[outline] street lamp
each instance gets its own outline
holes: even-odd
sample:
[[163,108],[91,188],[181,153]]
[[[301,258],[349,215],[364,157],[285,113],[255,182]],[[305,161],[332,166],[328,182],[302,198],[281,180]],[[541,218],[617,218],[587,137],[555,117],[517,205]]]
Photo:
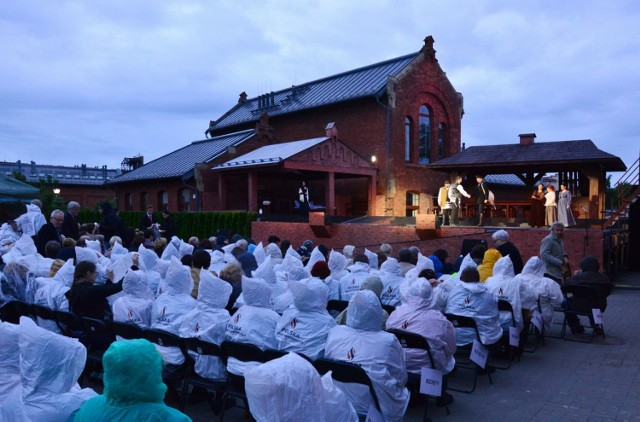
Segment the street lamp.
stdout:
[[59,188],[55,188],[54,187],[53,192],[55,195],[59,195],[61,191],[61,189]]

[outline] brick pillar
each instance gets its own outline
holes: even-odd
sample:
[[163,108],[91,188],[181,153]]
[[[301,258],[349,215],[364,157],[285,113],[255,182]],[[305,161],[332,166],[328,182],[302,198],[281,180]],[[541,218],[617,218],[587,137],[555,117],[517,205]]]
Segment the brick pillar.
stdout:
[[335,199],[335,172],[327,172],[325,178],[325,195],[326,213],[331,216],[335,214],[335,206],[336,208]]
[[248,210],[251,212],[258,212],[258,206],[257,187],[258,185],[257,180],[257,176],[256,172],[248,172]]
[[372,174],[368,179],[368,192],[369,190],[368,197],[368,215],[375,215],[376,211],[376,207],[377,185],[377,181],[376,174]]
[[224,176],[224,172],[220,172],[218,179],[218,196],[219,196],[218,200],[220,208],[220,210],[226,210],[227,208],[227,203],[226,198],[227,200],[226,177]]

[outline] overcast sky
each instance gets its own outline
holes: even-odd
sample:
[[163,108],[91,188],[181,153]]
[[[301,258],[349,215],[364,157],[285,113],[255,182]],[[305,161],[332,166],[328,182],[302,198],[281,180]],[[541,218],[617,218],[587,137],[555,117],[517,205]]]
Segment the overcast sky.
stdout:
[[203,137],[209,121],[218,118],[236,103],[240,92],[255,96],[418,51],[427,35],[434,36],[438,61],[456,89],[464,95],[466,112],[462,122],[462,140],[469,146],[518,142],[518,134],[536,132],[538,142],[591,138],[601,150],[620,156],[628,167],[638,158],[640,147],[640,4],[637,0],[586,1],[440,0],[211,1],[3,1],[0,7],[0,160],[51,164],[119,167],[123,158],[143,154],[146,163]]

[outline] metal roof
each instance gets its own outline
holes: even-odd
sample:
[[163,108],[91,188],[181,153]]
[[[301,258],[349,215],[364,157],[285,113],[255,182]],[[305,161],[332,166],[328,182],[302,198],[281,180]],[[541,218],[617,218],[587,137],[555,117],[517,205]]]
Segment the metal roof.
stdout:
[[330,139],[325,137],[275,144],[262,147],[234,159],[213,167],[213,169],[221,169],[236,168],[250,166],[255,166],[274,165],[279,163],[328,139]]
[[296,112],[329,104],[342,102],[376,95],[385,89],[388,77],[397,75],[420,53],[414,53],[353,70],[275,92],[268,93],[239,103],[223,115],[209,127],[211,131],[235,125],[242,124],[258,120],[261,114],[265,112],[272,116]]
[[189,177],[194,170],[195,164],[208,162],[220,155],[226,152],[228,147],[233,146],[237,146],[254,135],[254,130],[250,129],[191,143],[191,144],[170,153],[148,163],[136,169],[125,173],[107,183],[118,183],[154,179],[181,177]]
[[37,183],[42,179],[49,177],[57,181],[59,185],[101,186],[107,181],[118,176],[122,172],[118,169],[109,169],[105,166],[101,167],[89,167],[85,165],[75,166],[66,166],[38,164],[33,161],[29,163],[17,162],[0,162],[0,174],[8,176],[12,176],[14,172],[21,174],[25,177],[27,182],[33,183]]
[[[607,171],[623,171],[627,168],[619,157],[605,152],[597,148],[591,140],[569,140],[571,141],[537,142],[528,145],[518,144],[491,145],[470,147],[452,156],[430,164],[428,168],[439,169],[453,169],[474,168],[480,171],[480,167],[484,168],[503,167],[509,172],[513,172],[513,167],[522,166],[535,166],[546,167],[555,166],[557,171],[562,165],[593,162],[599,164]],[[494,169],[489,172],[495,173]]]

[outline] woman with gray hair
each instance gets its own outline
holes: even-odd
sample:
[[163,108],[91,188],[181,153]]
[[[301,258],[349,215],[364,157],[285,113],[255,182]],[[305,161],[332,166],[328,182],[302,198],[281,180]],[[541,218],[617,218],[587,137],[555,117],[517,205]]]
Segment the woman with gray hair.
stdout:
[[492,236],[496,249],[500,252],[503,257],[508,255],[510,257],[513,264],[513,268],[516,275],[521,273],[523,266],[524,266],[521,255],[517,247],[510,241],[509,234],[504,230],[497,230]]

